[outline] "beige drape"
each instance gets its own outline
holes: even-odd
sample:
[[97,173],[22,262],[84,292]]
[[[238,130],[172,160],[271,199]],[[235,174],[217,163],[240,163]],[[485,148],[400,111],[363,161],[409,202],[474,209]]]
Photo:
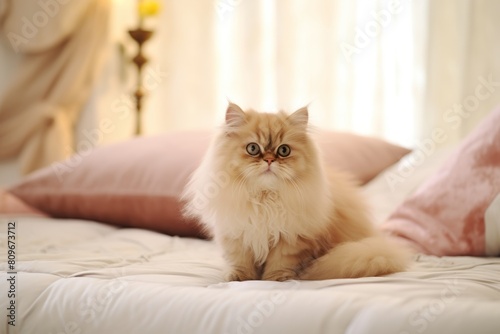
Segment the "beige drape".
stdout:
[[108,20],[110,8],[109,0],[83,0],[73,1],[65,0],[43,1],[19,0],[3,0],[0,9],[0,28],[5,41],[19,57],[8,87],[0,101],[0,159],[19,155],[22,171],[26,173],[61,159],[72,153],[73,147],[73,130],[81,109],[89,94],[103,55],[104,46],[107,41]]

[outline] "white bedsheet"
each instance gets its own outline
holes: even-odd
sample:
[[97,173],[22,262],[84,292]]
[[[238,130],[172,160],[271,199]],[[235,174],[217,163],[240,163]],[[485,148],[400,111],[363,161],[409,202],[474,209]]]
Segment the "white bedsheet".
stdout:
[[16,327],[9,326],[7,317],[9,277],[6,251],[8,218],[0,218],[0,245],[2,250],[0,292],[1,333],[261,333],[500,333],[500,258],[444,257],[418,256],[410,271],[385,277],[315,281],[268,282],[264,281],[222,282],[223,261],[217,248],[209,241],[173,237],[138,229],[122,229],[94,222],[21,217],[12,219],[16,222]]

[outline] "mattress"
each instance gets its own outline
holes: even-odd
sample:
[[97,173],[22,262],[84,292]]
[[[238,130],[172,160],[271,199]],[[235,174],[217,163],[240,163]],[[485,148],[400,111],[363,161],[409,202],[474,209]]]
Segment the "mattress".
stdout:
[[0,332],[5,333],[400,333],[500,333],[500,258],[444,257],[417,255],[411,268],[406,272],[380,277],[310,281],[269,282],[265,281],[225,282],[222,274],[224,264],[219,250],[212,241],[175,237],[139,229],[123,229],[96,222],[64,219],[25,217],[2,217],[0,227],[0,246],[2,250],[12,249],[16,259],[2,251],[0,291],[0,309],[3,314]]

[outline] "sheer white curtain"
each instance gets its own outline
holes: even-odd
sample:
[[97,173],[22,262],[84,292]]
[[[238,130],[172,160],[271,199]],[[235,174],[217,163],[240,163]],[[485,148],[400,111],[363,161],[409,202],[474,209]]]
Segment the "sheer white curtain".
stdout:
[[[443,129],[449,142],[461,138],[494,106],[500,102],[500,90],[496,82],[500,81],[500,48],[495,35],[500,29],[500,20],[494,17],[500,10],[500,2],[493,0],[420,0],[217,0],[208,1],[186,0],[165,0],[161,16],[156,22],[156,35],[146,49],[151,58],[151,68],[162,74],[150,90],[144,113],[146,133],[157,133],[180,129],[211,127],[221,123],[228,98],[246,108],[270,111],[281,109],[292,110],[309,103],[312,122],[318,126],[376,136],[404,145],[413,146],[429,137],[434,129]],[[454,105],[470,103],[469,111],[459,114],[449,111]],[[482,94],[478,103],[472,98],[483,80],[490,81],[489,87],[479,89]]]
[[500,21],[498,17],[500,10],[500,1],[492,0],[474,1],[470,0],[429,1],[428,19],[429,23],[429,31],[426,54],[427,62],[425,69],[426,77],[426,94],[424,98],[424,112],[420,115],[422,123],[426,125],[421,134],[427,137],[433,128],[442,129],[449,141],[453,142],[465,136],[477,123],[484,115],[500,104],[500,46],[498,34],[500,30]]
[[[414,6],[408,3],[393,7],[389,1],[258,1],[251,4],[243,3],[223,22],[220,35],[222,54],[227,55],[228,61],[224,61],[219,65],[226,77],[220,89],[244,105],[266,110],[275,110],[279,108],[293,109],[309,103],[313,123],[325,127],[380,136],[397,141],[408,142],[414,137],[415,97],[414,91],[416,70],[415,43],[420,42],[414,34]],[[248,16],[246,6],[253,6],[261,21],[245,22],[244,17]],[[241,37],[250,34],[246,39]]]

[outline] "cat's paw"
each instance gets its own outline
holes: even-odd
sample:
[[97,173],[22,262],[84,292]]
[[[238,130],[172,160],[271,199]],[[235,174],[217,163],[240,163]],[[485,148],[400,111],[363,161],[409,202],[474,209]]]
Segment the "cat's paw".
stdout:
[[264,272],[262,279],[264,280],[275,281],[284,281],[298,279],[298,276],[296,272],[292,270],[275,270],[277,271]]
[[240,281],[253,280],[257,280],[258,278],[254,272],[246,271],[244,270],[234,269],[227,272],[226,271],[225,277],[226,281]]

